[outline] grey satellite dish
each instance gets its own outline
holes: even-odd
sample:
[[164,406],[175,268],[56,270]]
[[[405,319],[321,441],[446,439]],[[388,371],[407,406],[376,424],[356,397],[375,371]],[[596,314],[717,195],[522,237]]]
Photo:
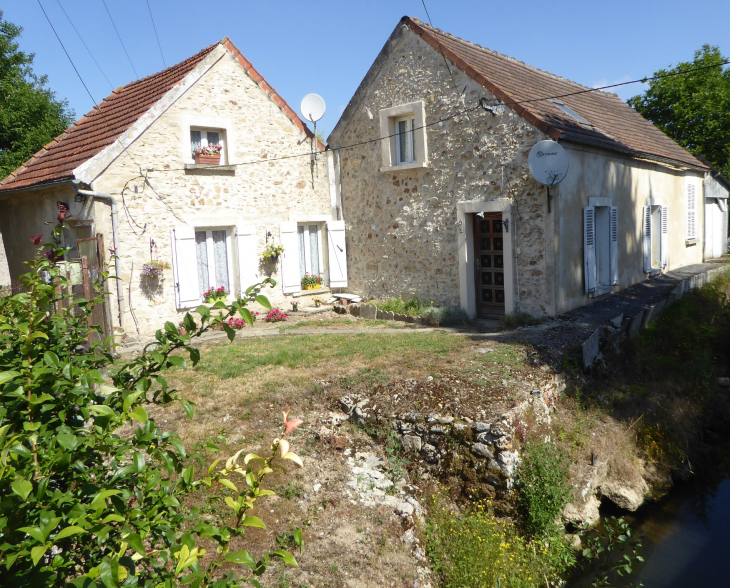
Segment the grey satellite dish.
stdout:
[[311,122],[315,123],[322,118],[325,112],[325,102],[319,95],[312,93],[304,97],[301,103],[300,110],[305,119]]
[[528,164],[530,172],[534,179],[540,183],[549,187],[557,184],[563,180],[567,174],[569,166],[569,161],[568,156],[564,148],[556,142],[551,140],[545,140],[537,143],[531,150],[528,157]]

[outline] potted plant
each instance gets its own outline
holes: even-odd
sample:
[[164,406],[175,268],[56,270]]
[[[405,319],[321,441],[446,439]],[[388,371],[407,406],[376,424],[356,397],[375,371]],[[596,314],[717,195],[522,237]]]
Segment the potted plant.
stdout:
[[222,145],[208,145],[195,148],[193,152],[196,164],[218,165],[220,164]]
[[301,279],[301,285],[302,289],[307,290],[311,290],[320,288],[322,284],[322,279],[321,275],[317,276],[312,274],[306,273]]
[[272,244],[267,245],[262,255],[264,261],[272,263],[277,263],[279,258],[280,254],[284,252],[284,247],[280,244],[270,243]]
[[298,301],[292,301],[291,304],[292,308],[292,312],[297,312],[300,302]]
[[142,268],[142,275],[147,278],[152,279],[157,278],[162,275],[165,269],[170,269],[170,265],[168,262],[157,260],[152,260],[152,261],[145,263]]
[[318,297],[315,297],[313,300],[315,307],[319,308],[323,303],[322,299]]
[[206,303],[215,303],[219,301],[226,301],[229,294],[229,291],[224,287],[222,286],[218,288],[213,287],[209,288],[203,295],[204,299]]

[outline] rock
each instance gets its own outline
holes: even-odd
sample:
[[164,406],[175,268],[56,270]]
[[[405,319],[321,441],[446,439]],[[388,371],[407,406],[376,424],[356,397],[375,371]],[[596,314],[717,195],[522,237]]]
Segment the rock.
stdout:
[[357,317],[361,316],[360,315],[360,305],[358,304],[351,304],[349,307],[349,312],[352,316]]
[[431,434],[446,435],[448,430],[444,427],[440,425],[436,425],[431,427],[430,427],[429,431]]
[[513,439],[511,435],[508,435],[501,437],[495,441],[495,445],[497,449],[503,451],[512,449],[513,445]]
[[338,314],[347,314],[348,312],[347,308],[341,305],[337,305],[332,309]]
[[360,312],[359,316],[364,319],[376,319],[378,310],[376,306],[369,304],[364,304],[360,306]]
[[400,539],[404,544],[408,545],[412,545],[412,544],[417,542],[417,539],[414,534],[413,529],[410,529],[406,531],[406,532]]
[[344,412],[348,414],[348,415],[352,413],[355,408],[359,403],[363,401],[363,397],[358,394],[350,394],[341,398],[339,402]]
[[416,451],[420,451],[422,447],[422,441],[420,437],[413,435],[405,435],[401,438],[401,442],[404,448],[404,449]]
[[605,481],[601,484],[600,489],[602,496],[613,502],[616,506],[624,510],[635,511],[643,504],[645,496],[649,495],[649,489],[643,478],[639,478],[639,481],[632,483],[624,483],[611,479]]
[[476,441],[481,443],[485,443],[487,444],[492,443],[497,439],[488,432],[481,432],[483,433],[479,433],[476,437]]
[[565,521],[575,524],[579,526],[585,523],[592,525],[596,523],[600,518],[599,508],[600,504],[599,500],[592,494],[586,501],[580,501],[576,503],[566,505],[563,511],[563,517]]
[[428,376],[426,379],[426,381],[431,382],[433,381],[433,377],[432,376]]
[[410,412],[404,415],[403,416],[403,420],[410,423],[415,423],[421,421],[423,417],[422,417],[421,413],[415,412]]
[[719,377],[717,380],[719,386],[724,387],[730,387],[730,378],[726,377]]
[[473,452],[478,455],[482,456],[489,459],[493,458],[493,453],[487,445],[480,443],[475,443],[472,448]]
[[490,423],[476,422],[473,426],[475,432],[479,433],[488,432],[490,431],[491,427]]
[[427,443],[423,445],[423,446],[421,451],[422,455],[427,462],[432,463],[437,463],[439,460],[438,454],[435,447],[432,445]]
[[333,444],[335,449],[342,450],[348,445],[348,438],[342,435],[338,435],[333,437]]
[[395,512],[400,516],[404,518],[408,517],[413,515],[415,509],[409,502],[404,502],[399,504]]
[[484,348],[479,348],[475,350],[478,353],[484,354],[493,352],[495,351],[494,349]]
[[394,320],[394,313],[391,311],[384,311],[378,310],[377,313],[377,319],[382,320]]
[[623,313],[620,314],[612,318],[609,322],[612,326],[616,328],[620,328],[623,320]]
[[497,456],[497,460],[500,466],[500,468],[506,476],[511,477],[515,474],[519,465],[520,461],[518,453],[515,451],[503,451]]
[[312,488],[313,492],[318,492],[321,488],[322,485],[319,483],[315,483]]

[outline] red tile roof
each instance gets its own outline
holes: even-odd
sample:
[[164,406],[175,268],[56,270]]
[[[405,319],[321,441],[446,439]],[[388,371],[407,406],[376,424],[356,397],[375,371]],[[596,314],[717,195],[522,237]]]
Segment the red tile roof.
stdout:
[[[706,165],[696,158],[636,112],[615,94],[599,91],[592,91],[575,94],[590,89],[582,85],[527,65],[517,60],[453,36],[413,18],[405,17],[402,22],[438,51],[442,51],[445,57],[526,120],[553,138],[590,144],[612,150],[655,157],[706,169]],[[581,124],[549,100],[509,104],[541,98],[567,95],[558,100],[589,122]]]
[[[23,188],[74,179],[72,171],[111,145],[163,96],[178,84],[210,53],[219,45],[215,43],[193,56],[169,68],[116,89],[98,105],[58,137],[48,144],[0,183],[0,191]],[[301,130],[310,138],[314,135],[290,107],[253,67],[227,37],[220,42],[237,60],[255,81],[294,123]],[[326,146],[319,142],[321,150]]]

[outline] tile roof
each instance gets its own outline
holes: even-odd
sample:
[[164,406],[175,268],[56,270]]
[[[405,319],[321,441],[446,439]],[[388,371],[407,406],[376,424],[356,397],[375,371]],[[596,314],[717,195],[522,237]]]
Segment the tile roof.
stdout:
[[[93,109],[43,148],[0,183],[0,191],[25,188],[42,184],[74,179],[74,170],[112,144],[161,98],[178,84],[209,54],[219,45],[223,45],[237,60],[254,80],[298,127],[311,138],[313,134],[290,107],[253,67],[227,37],[219,43],[209,46],[187,59],[162,71],[116,89]],[[319,145],[324,150],[324,143]]]
[[515,59],[458,38],[426,24],[415,18],[405,17],[401,21],[458,67],[506,104],[569,94],[558,99],[568,108],[587,120],[589,124],[584,124],[567,114],[549,99],[510,105],[511,109],[535,126],[553,138],[590,144],[612,150],[664,159],[705,169],[706,165],[696,158],[636,112],[615,94],[599,91],[586,91],[591,89],[566,79],[527,65]]

